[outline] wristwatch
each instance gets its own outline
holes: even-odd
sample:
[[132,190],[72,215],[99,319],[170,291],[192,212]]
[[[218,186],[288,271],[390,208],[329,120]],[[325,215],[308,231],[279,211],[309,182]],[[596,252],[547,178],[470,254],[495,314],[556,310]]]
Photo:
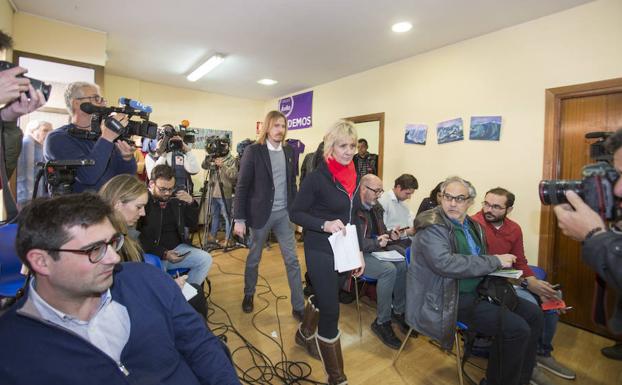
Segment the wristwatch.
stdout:
[[525,277],[525,279],[521,280],[520,285],[523,289],[527,289],[528,287],[528,281]]

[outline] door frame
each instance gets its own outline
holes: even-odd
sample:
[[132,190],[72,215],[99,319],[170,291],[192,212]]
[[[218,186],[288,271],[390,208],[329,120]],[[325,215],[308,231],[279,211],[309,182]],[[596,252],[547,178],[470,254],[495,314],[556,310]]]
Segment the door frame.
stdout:
[[384,141],[384,129],[385,115],[384,111],[379,113],[375,113],[363,115],[356,116],[345,118],[345,120],[350,121],[354,123],[363,123],[375,121],[379,122],[378,161],[378,177],[382,179],[383,169],[383,163]]
[[[560,154],[561,140],[561,106],[564,99],[580,97],[593,96],[622,92],[622,77],[608,80],[580,84],[546,89],[545,94],[545,117],[542,179],[558,179],[561,169]],[[555,233],[557,222],[551,206],[541,205],[539,244],[539,265],[552,275],[554,281],[556,273],[554,266],[554,257]]]

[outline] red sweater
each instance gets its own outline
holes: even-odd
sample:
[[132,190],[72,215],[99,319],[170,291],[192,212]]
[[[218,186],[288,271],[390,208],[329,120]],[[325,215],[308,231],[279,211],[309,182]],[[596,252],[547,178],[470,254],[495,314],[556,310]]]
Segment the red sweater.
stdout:
[[470,218],[482,225],[485,232],[488,254],[511,254],[517,257],[516,261],[513,265],[514,269],[519,269],[523,271],[523,277],[535,276],[528,264],[527,258],[524,253],[523,237],[521,227],[515,222],[506,217],[502,225],[499,229],[495,228],[492,224],[486,221],[481,210]]

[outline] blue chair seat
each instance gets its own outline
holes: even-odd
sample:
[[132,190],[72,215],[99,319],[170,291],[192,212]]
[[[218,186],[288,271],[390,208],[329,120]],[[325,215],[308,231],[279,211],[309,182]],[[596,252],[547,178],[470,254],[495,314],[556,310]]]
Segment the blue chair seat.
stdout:
[[14,297],[19,289],[24,285],[25,277],[20,273],[22,264],[16,253],[15,245],[15,241],[17,230],[17,224],[8,224],[0,227],[0,296],[7,297]]
[[[155,255],[147,253],[146,252],[143,256],[145,263],[147,263],[155,266],[159,268],[160,270],[162,267],[162,263],[159,257]],[[185,274],[191,270],[188,268],[176,268],[178,269],[173,269],[167,270],[167,273],[172,276],[181,275]]]

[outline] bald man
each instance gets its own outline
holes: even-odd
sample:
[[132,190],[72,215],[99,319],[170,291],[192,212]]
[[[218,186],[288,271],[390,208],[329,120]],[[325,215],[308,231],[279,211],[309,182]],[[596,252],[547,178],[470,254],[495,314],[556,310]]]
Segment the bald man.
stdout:
[[361,180],[359,191],[363,208],[356,212],[361,222],[361,229],[363,241],[363,253],[365,261],[365,276],[377,280],[376,288],[377,300],[377,317],[371,325],[371,329],[385,345],[393,349],[399,349],[401,341],[396,335],[392,327],[392,319],[405,335],[409,329],[404,320],[405,298],[405,287],[407,266],[405,260],[397,261],[382,261],[373,256],[371,252],[386,251],[391,248],[388,242],[400,240],[398,231],[388,232],[383,220],[383,208],[378,202],[378,198],[384,193],[381,179],[373,174],[366,174]]

